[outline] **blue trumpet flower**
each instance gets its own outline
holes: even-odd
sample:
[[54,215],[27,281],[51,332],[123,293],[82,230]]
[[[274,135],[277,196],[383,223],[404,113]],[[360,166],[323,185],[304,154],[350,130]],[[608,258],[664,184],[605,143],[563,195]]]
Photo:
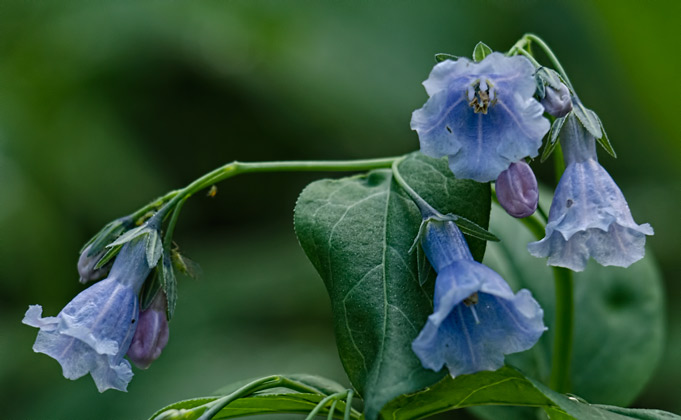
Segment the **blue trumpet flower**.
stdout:
[[139,311],[138,296],[141,287],[151,270],[147,259],[145,241],[139,238],[125,244],[117,256],[108,277],[84,290],[68,303],[56,317],[42,317],[42,306],[31,304],[22,322],[26,324],[40,329],[33,347],[34,351],[46,354],[59,362],[66,378],[76,379],[90,373],[100,393],[111,388],[125,391],[133,375],[129,362],[123,359],[127,352],[136,329]]
[[430,98],[422,108],[413,112],[411,126],[418,134],[422,151],[425,155],[437,158],[448,155],[450,168],[456,177],[485,182],[494,180],[512,163],[529,156],[536,157],[543,137],[549,129],[550,123],[543,117],[544,107],[532,97],[536,90],[535,69],[528,59],[521,56],[507,57],[500,53],[493,53],[476,63],[464,58],[454,61],[446,60],[437,64],[432,70],[428,79],[423,83]]
[[491,269],[473,260],[467,244],[461,232],[453,222],[429,219],[421,242],[426,256],[437,273],[434,298],[434,311],[418,336],[412,343],[412,348],[424,367],[436,371],[446,365],[451,375],[455,376],[486,370],[495,370],[503,366],[505,355],[526,350],[532,347],[546,329],[543,323],[543,311],[529,291],[524,289],[515,294],[501,277]]
[[528,250],[534,257],[548,257],[548,265],[565,267],[577,271],[583,271],[590,256],[602,265],[626,267],[644,257],[645,235],[653,235],[653,230],[649,224],[636,225],[622,192],[602,166],[598,163],[594,137],[582,126],[574,115],[569,115],[560,134],[566,169],[556,189],[549,215],[549,219],[545,230],[546,235],[542,240],[528,244]]

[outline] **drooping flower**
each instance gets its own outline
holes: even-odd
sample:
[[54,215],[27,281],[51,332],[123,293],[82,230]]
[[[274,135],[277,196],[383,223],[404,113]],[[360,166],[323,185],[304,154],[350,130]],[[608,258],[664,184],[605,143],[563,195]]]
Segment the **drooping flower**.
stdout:
[[159,290],[153,300],[149,308],[140,312],[138,325],[127,353],[128,358],[140,369],[146,369],[160,356],[162,351],[167,344],[169,336],[168,320],[166,315],[167,301],[165,293]]
[[133,338],[137,324],[139,308],[137,296],[141,287],[151,270],[147,260],[145,239],[138,238],[122,246],[107,278],[96,283],[83,291],[64,307],[56,317],[42,317],[42,306],[31,304],[22,322],[26,324],[40,329],[33,347],[34,351],[46,354],[61,363],[64,376],[69,379],[76,379],[90,373],[100,393],[111,388],[125,391],[133,375],[129,362],[123,359]]
[[598,162],[594,138],[580,123],[575,116],[569,115],[561,132],[561,145],[563,150],[566,169],[556,189],[549,215],[545,237],[540,241],[528,244],[528,251],[534,256],[542,258],[548,257],[548,265],[565,267],[577,271],[583,271],[590,256],[602,265],[626,267],[644,257],[645,235],[653,235],[653,230],[649,224],[638,225],[634,221],[627,203],[621,191],[610,176]]
[[522,218],[530,216],[536,211],[539,197],[537,181],[533,171],[525,161],[521,160],[513,163],[504,171],[498,177],[495,184],[496,195],[499,203],[507,213],[516,218]]
[[454,61],[446,60],[437,64],[432,70],[428,79],[423,83],[430,98],[422,108],[414,111],[410,127],[418,133],[422,151],[425,155],[437,158],[448,155],[450,168],[456,177],[485,182],[493,180],[512,163],[529,156],[536,156],[544,135],[549,129],[549,122],[542,115],[545,109],[532,97],[536,90],[533,65],[523,56],[507,57],[500,53],[492,53],[479,62],[472,62],[464,57]]
[[499,274],[484,265],[474,261],[462,233],[453,222],[429,220],[422,238],[423,250],[437,273],[434,298],[434,312],[429,316],[426,324],[412,344],[412,348],[424,367],[438,372],[445,364],[451,375],[455,376],[486,370],[495,370],[503,366],[505,355],[526,350],[532,347],[546,329],[543,323],[543,311],[529,291],[524,289],[515,294]]

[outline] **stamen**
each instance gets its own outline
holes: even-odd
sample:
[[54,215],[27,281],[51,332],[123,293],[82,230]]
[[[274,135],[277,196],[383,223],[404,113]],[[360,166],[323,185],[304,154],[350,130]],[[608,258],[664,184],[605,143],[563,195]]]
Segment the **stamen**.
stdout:
[[480,320],[479,319],[476,311],[474,306],[471,306],[469,307],[472,312],[473,316],[475,320],[476,325],[478,325],[480,324]]
[[491,81],[487,80],[479,81],[481,80],[476,80],[473,84],[469,85],[466,92],[469,101],[469,105],[473,108],[475,113],[480,113],[487,114],[489,106],[495,104],[497,100],[496,92]]
[[477,292],[475,292],[463,300],[464,305],[466,305],[471,311],[475,320],[476,325],[477,324],[481,324],[474,306],[478,303],[479,298]]

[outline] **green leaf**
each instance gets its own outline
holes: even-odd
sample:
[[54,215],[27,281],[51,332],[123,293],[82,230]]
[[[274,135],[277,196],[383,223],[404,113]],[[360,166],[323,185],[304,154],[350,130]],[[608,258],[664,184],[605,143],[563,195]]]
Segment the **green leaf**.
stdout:
[[149,234],[152,230],[145,225],[142,225],[135,228],[129,230],[122,235],[117,239],[111,243],[107,245],[107,248],[111,248],[115,246],[122,245],[126,243],[131,241],[136,238],[143,235]]
[[560,132],[566,120],[566,117],[561,117],[556,119],[552,125],[550,130],[547,136],[547,141],[542,154],[540,161],[541,163],[545,162],[554,150],[557,145]]
[[149,230],[146,239],[145,248],[146,246],[146,254],[147,262],[150,268],[152,268],[156,266],[163,252],[163,247],[161,239],[158,230]]
[[[678,415],[657,410],[636,410],[605,406],[591,405],[577,397],[562,395],[550,389],[538,381],[527,377],[511,367],[504,367],[494,372],[481,372],[471,375],[462,375],[456,378],[447,377],[433,386],[413,394],[402,396],[391,402],[381,411],[382,418],[388,420],[414,420],[428,417],[437,413],[468,407],[486,405],[507,405],[540,408],[551,414],[551,419],[594,419],[613,420],[636,419],[681,419]],[[500,418],[509,419],[505,416]]]
[[140,311],[145,310],[149,307],[159,291],[161,290],[160,270],[158,268],[143,285],[140,294]]
[[463,234],[482,240],[496,242],[500,240],[496,236],[480,226],[473,222],[463,217],[459,216],[455,216],[455,220],[453,220],[462,232]]
[[599,117],[596,114],[596,117],[602,130],[603,135],[601,138],[597,138],[598,143],[605,149],[607,153],[609,153],[612,157],[617,158],[616,152],[612,146],[606,131]]
[[[584,272],[574,274],[575,284],[575,332],[571,379],[572,392],[594,402],[624,406],[631,403],[651,377],[662,353],[664,340],[664,303],[661,277],[652,253],[648,248],[645,258],[626,269],[614,267],[603,267],[591,261]],[[507,356],[507,362],[522,369],[526,374],[548,383],[550,367],[554,312],[554,291],[552,273],[545,260],[531,257],[524,245],[536,239],[521,225],[504,213],[498,206],[493,206],[491,227],[502,240],[498,243],[490,243],[485,263],[502,275],[514,290],[525,288],[529,289],[545,311],[545,322],[549,329],[534,348],[526,352]],[[550,196],[544,188],[540,193],[543,208],[547,208]]]
[[487,56],[493,52],[491,48],[484,43],[483,42],[479,42],[475,47],[473,53],[473,60],[477,62],[481,61]]
[[603,136],[600,121],[598,117],[592,110],[588,109],[583,105],[579,99],[574,96],[572,97],[573,107],[573,112],[580,122],[594,138],[599,139]]
[[437,63],[447,60],[451,60],[456,61],[460,57],[445,53],[438,53],[434,56]]
[[[278,393],[276,394],[256,394],[235,400],[218,412],[213,418],[214,420],[235,418],[263,414],[283,413],[308,414],[323,399],[324,395],[309,393]],[[178,402],[165,407],[152,415],[151,420],[193,420],[198,419],[211,403],[221,397],[202,397]],[[340,400],[336,405],[335,418],[342,419],[346,404]],[[328,406],[319,412],[320,417],[328,415]]]
[[161,286],[166,295],[167,301],[167,316],[169,321],[172,319],[176,305],[177,299],[177,282],[173,267],[172,261],[169,252],[165,251],[163,254],[161,263],[158,267]]
[[[396,396],[420,389],[435,382],[445,374],[425,370],[411,350],[411,343],[418,334],[432,310],[432,283],[421,284],[416,253],[408,253],[421,224],[421,217],[414,203],[393,180],[391,170],[377,170],[365,175],[335,180],[323,180],[312,183],[302,192],[296,206],[294,222],[300,243],[324,281],[331,299],[337,342],[341,359],[350,379],[365,400],[365,415],[370,420],[375,419],[381,407]],[[445,161],[428,158],[415,152],[400,164],[400,172],[407,183],[440,212],[462,215],[483,227],[487,227],[490,202],[489,185],[453,178]],[[484,255],[485,241],[470,239],[473,255],[479,259]]]
[[100,268],[104,266],[105,265],[116,256],[122,247],[122,245],[116,245],[107,249],[107,251],[97,263],[94,268],[95,270]]

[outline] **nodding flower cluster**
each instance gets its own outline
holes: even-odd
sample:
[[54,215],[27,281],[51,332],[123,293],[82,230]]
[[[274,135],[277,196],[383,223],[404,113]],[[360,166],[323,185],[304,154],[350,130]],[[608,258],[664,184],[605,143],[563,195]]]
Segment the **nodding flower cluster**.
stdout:
[[90,247],[85,247],[78,265],[81,281],[97,280],[108,272],[108,276],[82,291],[54,317],[42,317],[42,306],[31,305],[25,315],[23,323],[40,329],[33,347],[34,351],[48,355],[59,362],[66,378],[76,379],[90,373],[100,393],[110,388],[125,391],[133,375],[130,363],[123,358],[127,355],[138,367],[146,368],[159,356],[168,340],[168,327],[163,290],[159,290],[151,306],[140,312],[138,296],[144,283],[149,277],[155,262],[148,261],[146,237],[141,236],[123,244],[110,268],[95,269],[98,259],[88,255]]
[[[464,58],[437,63],[424,83],[429,99],[422,108],[413,112],[411,126],[418,134],[422,153],[435,158],[448,157],[449,166],[455,177],[483,182],[496,180],[495,190],[499,204],[512,216],[519,218],[531,216],[537,208],[539,195],[537,181],[527,161],[536,156],[550,125],[543,112],[557,118],[566,169],[556,189],[546,228],[546,238],[528,245],[529,252],[536,257],[548,258],[548,264],[582,271],[591,256],[600,264],[626,267],[644,256],[645,236],[654,234],[649,224],[637,225],[620,190],[597,160],[594,135],[584,126],[573,108],[573,102],[584,109],[573,94],[556,73],[543,67],[542,73],[525,57],[491,53],[477,63]],[[426,225],[420,237],[423,250],[437,274],[434,299],[434,311],[412,345],[423,366],[438,371],[446,364],[452,376],[502,367],[504,355],[525,350],[533,346],[545,330],[542,310],[526,289],[515,294],[496,272],[473,260],[463,236],[453,221],[447,221],[433,209],[424,209],[421,202],[420,206]],[[552,78],[550,82],[538,81],[540,74]],[[539,92],[540,101],[533,96]]]

